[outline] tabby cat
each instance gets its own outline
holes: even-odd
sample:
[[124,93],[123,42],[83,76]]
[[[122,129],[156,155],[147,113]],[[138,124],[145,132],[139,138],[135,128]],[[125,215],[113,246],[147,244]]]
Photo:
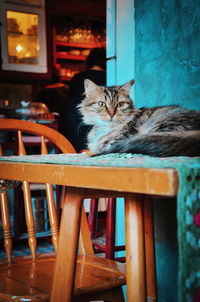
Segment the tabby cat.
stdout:
[[84,83],[85,87],[85,97],[82,102],[78,107],[78,109],[83,117],[83,123],[93,126],[88,135],[88,148],[96,155],[111,153],[126,153],[141,154],[160,157],[177,156],[200,156],[200,112],[182,108],[178,106],[168,106],[152,108],[135,108],[130,96],[130,90],[134,82],[134,79],[121,86],[110,86],[108,87],[98,86],[90,80],[86,79]]

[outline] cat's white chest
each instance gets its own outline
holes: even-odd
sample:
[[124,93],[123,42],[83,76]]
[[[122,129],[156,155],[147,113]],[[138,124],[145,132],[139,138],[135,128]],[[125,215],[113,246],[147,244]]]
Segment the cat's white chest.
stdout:
[[111,130],[111,129],[107,127],[103,127],[99,126],[101,127],[94,127],[90,132],[88,136],[88,145],[89,149],[93,151],[94,152],[97,148],[98,150],[98,143],[101,137],[103,137],[103,136],[108,134]]

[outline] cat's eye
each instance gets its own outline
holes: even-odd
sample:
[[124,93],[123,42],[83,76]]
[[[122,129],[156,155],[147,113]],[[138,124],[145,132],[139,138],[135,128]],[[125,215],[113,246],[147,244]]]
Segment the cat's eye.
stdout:
[[105,102],[99,101],[98,104],[100,107],[105,107],[106,106]]
[[120,102],[116,105],[119,107],[123,107],[124,106],[124,102]]

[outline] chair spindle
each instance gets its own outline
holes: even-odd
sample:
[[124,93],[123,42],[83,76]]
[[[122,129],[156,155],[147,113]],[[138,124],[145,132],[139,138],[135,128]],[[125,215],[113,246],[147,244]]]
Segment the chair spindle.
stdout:
[[[50,224],[51,228],[52,236],[52,242],[54,246],[55,251],[57,251],[59,234],[59,229],[58,224],[57,213],[55,205],[54,197],[53,192],[53,186],[50,184],[46,183],[46,192],[47,202],[49,217]],[[48,152],[44,136],[41,136],[41,154],[48,154]]]
[[[29,248],[30,248],[33,259],[34,261],[36,257],[36,249],[37,243],[35,233],[34,217],[33,213],[32,202],[31,198],[30,187],[29,182],[25,181],[23,181],[22,184],[23,193],[24,197],[24,201],[25,215],[27,227],[28,236],[28,240]],[[24,145],[22,135],[22,133],[19,129],[18,131],[18,155],[26,155],[26,153]]]
[[[6,192],[2,192],[1,194],[0,192],[0,203],[1,215],[2,225],[4,237],[4,246],[6,253],[8,261],[9,262],[11,262],[12,254],[12,244],[11,229],[10,222],[9,209],[7,197],[7,193]],[[2,148],[0,144],[0,156],[4,155],[3,154]]]

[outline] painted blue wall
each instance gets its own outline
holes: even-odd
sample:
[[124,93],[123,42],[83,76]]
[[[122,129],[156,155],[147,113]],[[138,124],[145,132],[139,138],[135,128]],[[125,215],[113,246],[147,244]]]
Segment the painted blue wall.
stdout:
[[185,107],[200,110],[200,24],[199,20],[200,16],[200,0],[194,0],[190,1],[186,0],[135,0],[135,81],[135,97],[137,106],[152,106],[174,104],[179,104]]
[[[187,108],[196,109],[200,110],[200,24],[199,20],[200,16],[200,0],[194,0],[190,1],[186,0],[135,0],[135,51],[134,55],[135,59],[135,103],[137,107],[148,107],[177,104]],[[157,276],[158,292],[159,301],[166,302],[177,302],[177,253],[176,230],[176,203],[173,201],[160,201],[154,201],[155,228]]]

